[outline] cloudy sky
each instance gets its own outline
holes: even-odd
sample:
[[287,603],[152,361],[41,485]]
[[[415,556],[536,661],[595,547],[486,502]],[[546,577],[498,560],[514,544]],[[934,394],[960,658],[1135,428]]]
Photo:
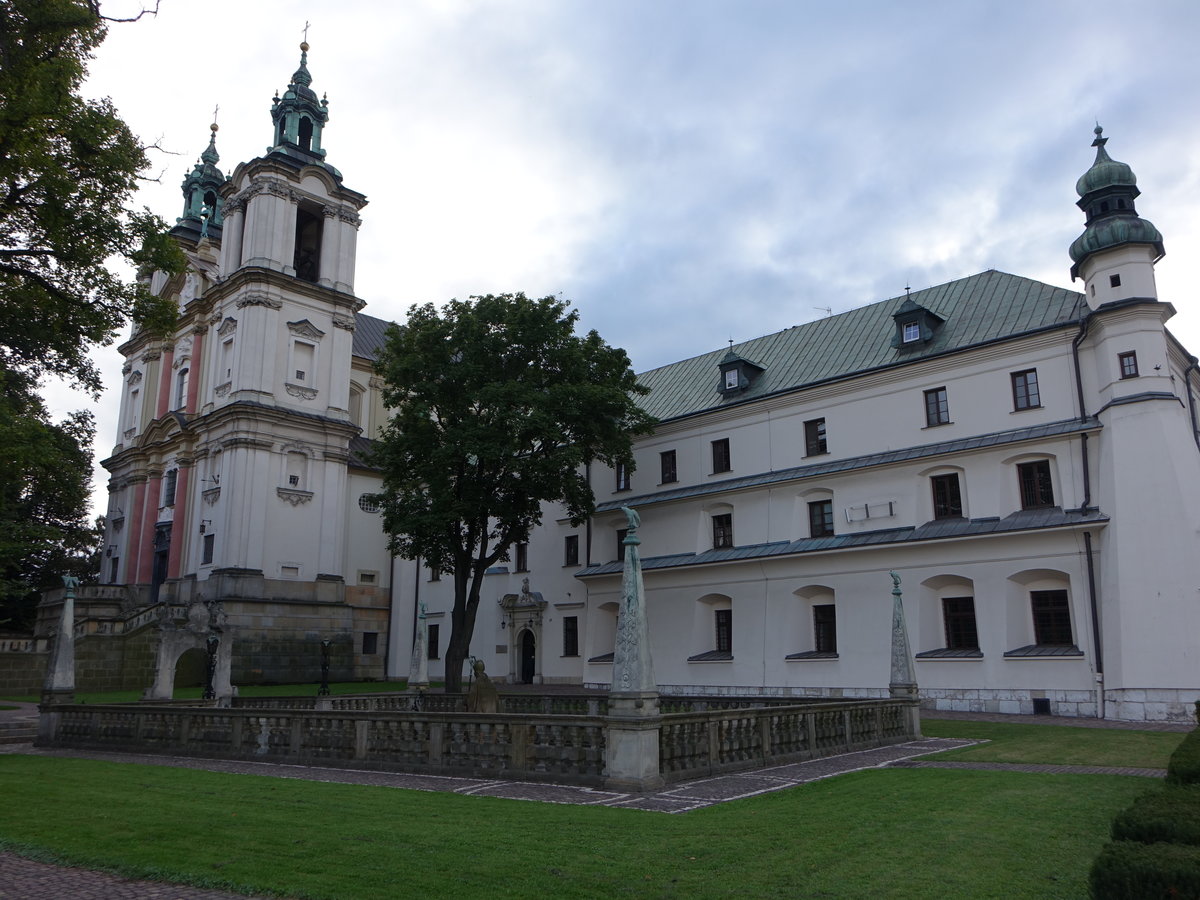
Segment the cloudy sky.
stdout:
[[[224,171],[265,151],[271,137],[270,99],[295,70],[306,20],[314,89],[329,96],[331,118],[322,143],[350,186],[370,197],[359,238],[357,292],[374,316],[402,319],[410,304],[499,291],[563,295],[611,343],[625,348],[640,371],[823,316],[992,268],[1070,287],[1068,245],[1083,229],[1073,184],[1093,160],[1092,129],[1099,118],[1112,156],[1133,165],[1143,192],[1138,210],[1163,232],[1168,254],[1158,267],[1160,296],[1179,310],[1170,327],[1196,353],[1200,348],[1200,298],[1186,288],[1188,265],[1200,249],[1200,53],[1200,3],[1045,0],[949,0],[806,2],[799,0],[438,0],[307,2],[296,0],[164,0],[158,17],[113,27],[91,68],[90,94],[110,96],[137,133],[180,155],[157,155],[163,183],[146,187],[140,200],[172,223],[183,209],[179,183],[207,141],[213,108],[220,104],[218,146]],[[120,357],[111,349],[98,354],[111,389],[98,407],[98,459],[113,444]],[[134,0],[104,0],[110,16],[138,8]],[[60,409],[83,403],[56,392]]]

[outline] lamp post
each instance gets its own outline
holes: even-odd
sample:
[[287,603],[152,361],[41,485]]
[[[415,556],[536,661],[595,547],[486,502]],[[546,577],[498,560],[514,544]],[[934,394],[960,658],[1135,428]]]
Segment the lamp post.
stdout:
[[321,642],[321,680],[317,696],[326,696],[330,695],[329,680],[330,656],[331,640],[324,638]]

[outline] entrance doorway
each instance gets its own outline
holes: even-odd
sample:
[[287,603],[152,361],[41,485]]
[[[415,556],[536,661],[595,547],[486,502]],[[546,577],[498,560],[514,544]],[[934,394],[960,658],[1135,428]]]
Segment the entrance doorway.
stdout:
[[204,650],[197,648],[187,649],[180,657],[175,664],[174,688],[205,686],[207,671],[207,654]]
[[168,574],[168,564],[170,552],[172,529],[172,525],[168,523],[156,526],[154,538],[151,595],[151,603],[157,602],[160,587],[166,579]]
[[525,684],[533,684],[535,674],[535,637],[532,631],[527,629],[521,634],[520,659],[520,672],[521,682]]

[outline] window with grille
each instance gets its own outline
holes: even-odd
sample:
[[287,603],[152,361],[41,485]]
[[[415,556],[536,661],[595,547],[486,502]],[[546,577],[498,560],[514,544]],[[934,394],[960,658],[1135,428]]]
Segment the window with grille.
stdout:
[[440,624],[427,624],[427,654],[429,659],[440,659]]
[[836,625],[836,608],[834,604],[813,605],[814,648],[816,652],[827,653],[837,653]]
[[564,566],[571,566],[578,565],[579,561],[579,535],[568,535],[564,537]]
[[824,417],[804,422],[806,456],[818,455],[827,453],[826,424]]
[[177,483],[178,469],[173,469],[166,472],[163,482],[162,503],[163,507],[169,507],[175,505]]
[[834,535],[832,500],[822,500],[808,503],[810,530],[810,536],[814,538]]
[[948,649],[978,649],[978,640],[973,597],[943,598],[943,609],[946,643]]
[[1015,410],[1021,410],[1040,407],[1040,395],[1036,368],[1012,373],[1012,391]]
[[949,518],[955,518],[963,516],[959,478],[957,473],[950,473],[931,477],[934,515],[934,519]]
[[1035,640],[1038,645],[1073,645],[1073,639],[1067,590],[1040,590],[1030,592]]
[[713,474],[727,472],[731,470],[731,466],[730,443],[728,438],[723,438],[712,442],[712,468]]
[[378,646],[378,633],[368,632],[362,633],[362,640],[361,653],[364,655],[376,655]]
[[616,484],[615,491],[625,491],[630,490],[630,474],[629,467],[624,463],[617,463],[615,470]]
[[628,533],[628,529],[620,529],[616,531],[616,561],[622,562],[625,560],[626,550],[624,542]]
[[945,386],[924,391],[926,420],[929,427],[950,423],[947,392]]
[[732,653],[732,609],[717,609],[715,613],[715,635],[716,639],[715,648],[718,652]]
[[1123,379],[1137,377],[1139,373],[1136,352],[1131,351],[1119,354],[1120,377]]
[[1020,493],[1022,509],[1030,509],[1050,507],[1054,505],[1054,500],[1049,460],[1040,460],[1032,462],[1018,464],[1017,469]]
[[566,616],[563,620],[563,656],[568,657],[574,657],[579,655],[578,634],[578,617],[574,616]]
[[714,549],[731,548],[733,545],[732,515],[728,513],[712,516],[713,542]]
[[660,453],[661,479],[662,484],[677,482],[676,451],[671,450]]
[[524,572],[528,571],[528,543],[518,543],[515,547],[515,570],[518,572]]

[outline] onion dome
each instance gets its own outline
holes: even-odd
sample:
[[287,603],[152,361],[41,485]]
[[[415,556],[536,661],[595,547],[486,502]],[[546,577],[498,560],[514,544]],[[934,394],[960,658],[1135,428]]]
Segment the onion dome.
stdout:
[[1080,265],[1092,254],[1127,244],[1148,244],[1156,250],[1156,260],[1165,254],[1162,235],[1152,223],[1136,214],[1135,201],[1140,194],[1133,171],[1127,164],[1111,159],[1105,148],[1108,139],[1103,136],[1101,127],[1097,125],[1094,132],[1096,137],[1092,145],[1097,148],[1096,158],[1091,168],[1081,176],[1075,187],[1081,198],[1076,203],[1086,216],[1086,229],[1072,244],[1069,252],[1074,264],[1071,271],[1072,278],[1078,277]]
[[324,124],[328,121],[328,100],[324,98],[318,100],[316,93],[311,89],[312,76],[307,67],[307,52],[310,45],[305,41],[300,44],[301,54],[300,63],[282,97],[277,94],[273,99],[271,114],[275,126],[273,147],[269,148],[271,152],[281,152],[290,156],[304,155],[311,161],[324,159],[325,152],[321,147],[321,135]]
[[219,238],[221,234],[222,216],[222,202],[219,190],[225,181],[225,176],[217,166],[220,159],[215,143],[218,126],[214,121],[210,126],[210,140],[207,147],[200,156],[191,172],[186,175],[181,187],[185,202],[183,213],[171,232],[197,240],[203,237]]

